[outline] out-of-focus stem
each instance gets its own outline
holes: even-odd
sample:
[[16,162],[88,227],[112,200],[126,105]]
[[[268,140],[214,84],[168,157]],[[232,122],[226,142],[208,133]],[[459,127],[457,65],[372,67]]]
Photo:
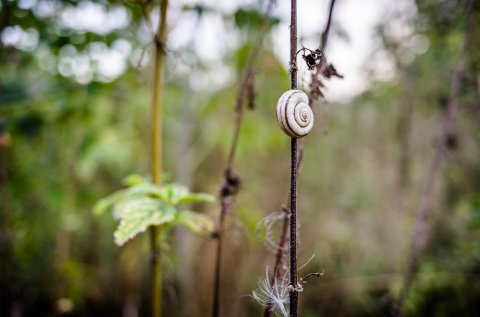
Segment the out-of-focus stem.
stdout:
[[[162,0],[160,8],[160,20],[158,29],[155,35],[155,60],[152,99],[152,114],[151,129],[152,133],[151,138],[152,145],[151,160],[152,182],[157,185],[161,185],[162,181],[162,102],[163,76],[163,70],[165,62],[165,47],[167,39],[167,16],[168,0]],[[151,259],[151,313],[152,317],[161,317],[162,307],[162,277],[161,254],[161,243],[160,239],[161,233],[161,226],[152,226],[149,231],[150,235]]]

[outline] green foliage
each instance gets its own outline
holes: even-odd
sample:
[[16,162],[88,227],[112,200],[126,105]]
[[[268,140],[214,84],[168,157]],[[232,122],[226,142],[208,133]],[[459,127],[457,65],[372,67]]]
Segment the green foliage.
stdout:
[[130,175],[124,180],[128,187],[99,200],[94,207],[94,213],[100,215],[111,208],[115,219],[119,220],[118,227],[114,234],[114,240],[117,245],[121,246],[141,233],[146,231],[149,226],[168,225],[169,228],[178,225],[183,226],[195,233],[202,236],[209,236],[213,234],[214,230],[214,224],[212,220],[205,215],[186,210],[179,210],[177,206],[183,204],[202,202],[214,203],[215,197],[211,195],[203,193],[191,193],[187,187],[175,184],[168,184],[161,186],[156,185],[137,175]]
[[199,235],[205,235],[206,233],[211,234],[214,232],[214,224],[211,219],[201,214],[194,212],[186,210],[182,210],[181,212],[177,212],[175,221],[179,224],[186,227],[191,231]]
[[[241,29],[248,28],[253,30],[257,30],[262,27],[264,19],[264,14],[255,9],[251,8],[252,9],[245,9],[241,8],[235,12],[234,16],[234,20],[237,27]],[[279,18],[271,17],[266,21],[269,26],[275,25],[279,23]]]
[[175,219],[176,209],[156,199],[145,197],[143,198],[137,198],[121,200],[115,207],[117,211],[116,213],[120,220],[118,227],[114,234],[116,244],[120,246],[140,233],[146,231],[148,227],[170,223]]

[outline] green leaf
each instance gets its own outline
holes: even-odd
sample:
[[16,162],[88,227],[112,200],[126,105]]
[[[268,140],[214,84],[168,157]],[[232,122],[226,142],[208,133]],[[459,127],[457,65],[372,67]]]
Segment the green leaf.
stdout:
[[158,188],[159,190],[156,196],[163,201],[169,204],[174,205],[196,202],[215,202],[215,197],[211,195],[202,193],[191,193],[188,188],[182,185],[174,184],[168,184]]
[[161,187],[148,183],[142,183],[125,189],[119,190],[113,193],[108,196],[101,199],[95,204],[94,209],[94,213],[97,215],[101,215],[107,210],[113,208],[115,218],[121,218],[121,213],[119,213],[116,205],[124,200],[128,200],[133,198],[150,197],[154,197],[158,198],[163,201],[166,202],[163,198],[165,194]]
[[213,220],[208,217],[208,216],[190,211],[178,211],[176,217],[176,223],[185,227],[194,233],[205,237],[209,237],[213,234],[215,230],[215,226]]
[[149,182],[137,175],[131,175],[125,181],[132,185],[125,189],[119,190],[108,196],[98,201],[94,208],[94,212],[98,215],[109,209],[113,209],[113,215],[115,219],[120,220],[118,227],[114,235],[115,242],[120,246],[140,233],[145,231],[151,225],[157,225],[175,222],[188,228],[195,233],[206,236],[211,235],[214,229],[214,224],[208,217],[188,211],[183,212],[181,216],[176,217],[177,212],[174,206],[180,204],[198,202],[215,202],[215,197],[211,195],[202,193],[191,193],[187,187],[175,184],[169,184],[162,186],[158,186]]
[[165,203],[170,205],[174,205],[178,204],[178,200],[184,197],[189,195],[190,193],[187,187],[180,185],[172,184],[168,184],[161,186],[156,185],[151,183],[140,183],[142,184],[135,185],[124,190],[126,196],[135,196],[152,197],[157,198]]
[[111,209],[113,205],[120,201],[121,200],[125,197],[123,190],[121,191],[117,191],[112,194],[97,201],[97,202],[94,206],[93,210],[96,215],[98,216],[102,214],[107,210]]
[[164,194],[162,189],[163,188],[156,185],[149,183],[145,183],[141,184],[135,185],[126,189],[122,190],[124,196],[123,199],[139,198],[143,197],[144,198],[157,198],[163,201],[162,197]]
[[215,196],[209,194],[201,193],[191,193],[187,195],[179,199],[178,198],[177,204],[181,204],[199,202],[203,202],[214,203],[216,200]]
[[128,186],[133,186],[143,184],[147,184],[148,182],[148,180],[144,177],[140,175],[136,174],[131,174],[124,178],[123,183]]
[[163,203],[161,201],[151,198],[146,197],[123,201],[116,206],[117,212],[121,213],[121,220],[117,229],[114,234],[114,240],[117,245],[122,246],[126,242],[146,230],[149,226],[169,223],[175,220],[176,211],[173,207]]
[[[162,190],[164,190],[164,196],[165,202],[166,202],[173,205],[177,205],[179,200],[186,196],[188,196],[190,193],[189,189],[185,186],[176,184],[168,184],[164,186],[162,186]],[[158,197],[161,199],[163,198]]]

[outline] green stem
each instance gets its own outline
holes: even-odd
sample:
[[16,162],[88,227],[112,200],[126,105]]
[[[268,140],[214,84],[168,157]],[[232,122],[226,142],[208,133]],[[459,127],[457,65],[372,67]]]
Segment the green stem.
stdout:
[[[162,179],[162,106],[163,70],[165,62],[165,46],[167,39],[167,14],[168,0],[162,0],[160,7],[160,21],[158,29],[155,35],[155,49],[156,47],[152,102],[152,134],[151,139],[152,155],[151,159],[152,181],[154,184],[161,185]],[[161,234],[161,230],[160,226],[150,227],[151,258],[151,317],[161,317],[162,305],[162,277],[161,254],[161,243],[160,238]]]
[[161,231],[159,226],[151,226],[150,229],[150,236],[151,258],[151,317],[161,317],[162,307],[161,309],[162,280],[161,253],[161,243],[159,243],[159,239]]

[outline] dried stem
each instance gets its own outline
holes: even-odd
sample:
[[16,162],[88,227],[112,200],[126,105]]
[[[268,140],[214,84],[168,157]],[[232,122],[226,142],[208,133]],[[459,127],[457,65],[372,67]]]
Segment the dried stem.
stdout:
[[255,65],[267,30],[268,22],[275,0],[269,0],[266,11],[264,16],[261,28],[249,58],[246,70],[243,74],[242,80],[238,90],[235,112],[235,122],[234,131],[225,170],[224,175],[224,183],[221,188],[220,193],[221,211],[220,211],[217,235],[217,245],[215,263],[213,298],[212,317],[218,317],[220,312],[220,301],[219,297],[220,293],[221,262],[222,256],[223,238],[226,216],[229,211],[240,188],[240,178],[233,173],[233,165],[244,114],[245,102],[246,97],[250,98],[249,105],[253,104],[253,69]]
[[[442,127],[436,143],[435,151],[429,168],[417,210],[414,226],[410,240],[410,246],[407,261],[407,267],[404,276],[403,287],[400,296],[398,310],[398,316],[403,316],[403,305],[409,290],[412,283],[418,260],[418,254],[425,244],[427,239],[427,220],[431,209],[433,188],[441,170],[441,164],[448,146],[448,142],[452,135],[452,131],[453,123],[457,118],[459,110],[459,103],[458,96],[463,75],[464,75],[468,41],[467,38],[469,31],[465,31],[464,47],[460,58],[451,76],[450,87],[446,111],[443,118]],[[469,18],[467,18],[467,25],[469,25]],[[470,13],[469,17],[473,16]]]
[[[168,0],[162,0],[160,8],[160,20],[158,29],[155,35],[155,62],[152,101],[152,134],[151,138],[152,156],[151,162],[152,180],[154,184],[161,185],[162,163],[162,108],[163,70],[165,62],[165,46],[167,39],[167,16]],[[151,226],[150,231],[151,265],[151,313],[153,317],[161,317],[162,285],[161,246],[160,238],[161,232],[160,226]]]
[[333,8],[335,4],[335,0],[331,0],[330,6],[329,9],[329,13],[325,29],[323,33],[322,34],[321,44],[320,48],[323,50],[325,49],[327,44],[329,32],[330,32],[331,20],[332,20]]
[[318,277],[319,277],[323,274],[318,272],[312,272],[314,273],[310,273],[300,279],[301,283],[306,283],[307,279],[313,276]]
[[[290,179],[290,283],[289,296],[290,300],[289,305],[289,317],[296,317],[298,309],[298,295],[297,264],[297,258],[296,249],[297,245],[296,232],[296,193],[297,171],[297,138],[291,138],[291,156]],[[290,73],[291,89],[297,89],[297,69],[296,64],[297,40],[297,4],[296,0],[291,0],[290,38]]]
[[297,162],[296,163],[297,155],[297,138],[291,138],[291,169],[290,202],[290,275],[290,306],[289,304],[290,312],[290,317],[296,317],[298,308],[298,291],[297,264],[297,258],[296,249],[297,245],[296,230],[296,200]]
[[[288,231],[289,225],[289,217],[284,217],[283,220],[277,251],[275,255],[275,261],[273,273],[271,280],[271,284],[273,285],[277,279],[281,277],[283,273],[283,264]],[[325,30],[322,35],[322,40],[320,48],[323,52],[325,50],[328,39],[332,17],[335,4],[335,0],[331,0],[329,8],[329,13],[327,22],[325,28]],[[299,140],[296,153],[296,166],[297,174],[300,169],[302,164],[305,142],[305,137]],[[319,85],[319,74],[323,73],[326,66],[324,62],[317,66],[312,76],[312,87],[315,87]],[[268,304],[264,312],[264,317],[271,317],[272,306]],[[314,95],[314,90],[312,89],[309,94],[310,105],[316,99]],[[289,196],[285,206],[291,206],[291,199]],[[286,208],[281,208],[285,213],[290,214],[290,210]]]

